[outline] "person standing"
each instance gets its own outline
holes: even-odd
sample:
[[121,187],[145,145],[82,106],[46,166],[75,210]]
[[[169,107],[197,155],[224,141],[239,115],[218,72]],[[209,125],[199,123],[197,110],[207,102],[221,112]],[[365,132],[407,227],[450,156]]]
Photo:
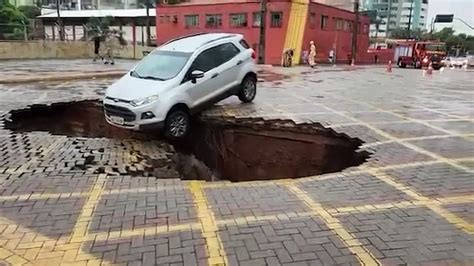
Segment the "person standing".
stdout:
[[116,47],[117,49],[117,45],[118,39],[117,34],[115,30],[111,30],[113,31],[109,31],[106,35],[105,45],[106,49],[106,60],[105,58],[104,64],[109,64],[113,65],[115,64],[114,59],[114,55]]
[[316,65],[315,58],[316,60],[316,47],[314,43],[314,41],[310,41],[310,51],[308,61],[311,68],[314,68]]
[[334,51],[332,48],[329,52],[329,61],[331,64],[335,64]]
[[100,55],[100,46],[102,39],[103,38],[99,35],[97,35],[93,37],[94,49],[94,55],[93,62],[95,62],[100,58],[103,62],[104,58]]

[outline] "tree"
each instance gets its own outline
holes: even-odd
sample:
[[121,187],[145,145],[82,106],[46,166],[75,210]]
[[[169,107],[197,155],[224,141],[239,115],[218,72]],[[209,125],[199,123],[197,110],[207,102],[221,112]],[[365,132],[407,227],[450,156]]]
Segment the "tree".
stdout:
[[430,39],[430,37],[427,31],[423,29],[415,29],[411,31],[406,30],[408,29],[400,28],[396,28],[391,31],[391,38],[398,39],[409,39],[422,40],[426,40]]
[[0,27],[0,39],[24,39],[24,33],[25,27],[23,26],[29,24],[26,16],[14,6],[7,1],[5,1],[0,4],[0,24],[5,24]]
[[17,9],[21,12],[29,19],[34,19],[38,16],[41,15],[41,9],[36,6],[21,6]]

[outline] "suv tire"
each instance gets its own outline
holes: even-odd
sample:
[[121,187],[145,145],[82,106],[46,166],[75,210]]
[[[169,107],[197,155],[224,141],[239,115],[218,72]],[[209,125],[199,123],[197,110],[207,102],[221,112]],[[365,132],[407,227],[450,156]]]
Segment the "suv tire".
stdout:
[[186,136],[190,128],[190,123],[189,114],[186,112],[182,110],[176,109],[178,110],[173,110],[168,114],[166,119],[165,122],[165,136],[171,138],[182,138]]
[[239,100],[240,100],[245,103],[252,102],[254,99],[256,95],[257,91],[257,82],[256,78],[250,75],[247,75],[242,82],[240,88],[238,95]]

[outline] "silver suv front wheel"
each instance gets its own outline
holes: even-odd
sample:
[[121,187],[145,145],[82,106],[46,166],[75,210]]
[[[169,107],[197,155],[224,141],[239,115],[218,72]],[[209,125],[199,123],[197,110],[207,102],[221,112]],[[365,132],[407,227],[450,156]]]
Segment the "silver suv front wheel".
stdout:
[[189,116],[187,112],[179,110],[174,110],[176,111],[171,111],[171,112],[168,116],[165,123],[165,134],[167,137],[176,138],[181,138],[187,135],[188,132],[190,127]]

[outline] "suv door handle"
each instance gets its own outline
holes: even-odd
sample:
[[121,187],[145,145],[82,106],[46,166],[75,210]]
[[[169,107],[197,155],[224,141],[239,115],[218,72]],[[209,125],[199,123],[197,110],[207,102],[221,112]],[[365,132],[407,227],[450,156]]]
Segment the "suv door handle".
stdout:
[[243,62],[244,61],[240,60],[237,62],[237,65],[241,65]]
[[218,73],[214,73],[211,77],[212,78],[210,79],[215,78],[220,74]]

